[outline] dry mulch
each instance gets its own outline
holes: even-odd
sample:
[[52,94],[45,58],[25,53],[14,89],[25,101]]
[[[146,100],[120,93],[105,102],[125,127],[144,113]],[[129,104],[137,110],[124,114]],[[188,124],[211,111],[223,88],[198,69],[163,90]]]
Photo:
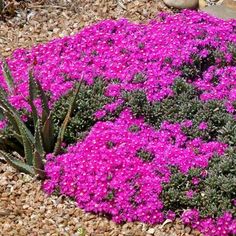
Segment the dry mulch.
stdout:
[[41,190],[41,182],[25,174],[16,172],[13,168],[6,164],[0,164],[0,235],[15,236],[55,236],[59,235],[64,236],[120,236],[193,236],[201,235],[197,232],[192,230],[188,227],[184,227],[180,221],[172,222],[166,222],[161,225],[151,226],[141,223],[128,223],[121,225],[116,224],[112,221],[104,217],[87,213],[75,206],[75,202],[64,196],[59,197],[54,195],[49,197]]
[[[75,202],[63,196],[52,196],[48,197],[41,189],[41,182],[25,174],[19,173],[7,165],[2,163],[0,159],[0,235],[15,236],[52,236],[56,235],[69,236],[146,236],[154,235],[157,236],[195,236],[200,235],[200,233],[183,226],[179,220],[172,222],[165,222],[163,225],[151,226],[141,223],[127,223],[123,225],[118,225],[106,218],[101,216],[86,213],[82,210],[75,206]],[[7,18],[5,22],[0,21],[0,51],[3,56],[10,56],[14,49],[22,47],[28,48],[36,44],[46,42],[52,39],[77,33],[80,29],[97,21],[108,18],[115,19],[124,17],[136,22],[143,22],[154,17],[158,11],[169,11],[160,0],[153,1],[143,0],[81,0],[45,0],[41,1],[26,1],[22,7],[15,10],[16,15],[12,18]]]
[[3,56],[9,56],[14,49],[21,47],[29,47],[36,44],[48,41],[55,38],[76,34],[83,27],[103,19],[113,19],[124,18],[124,17],[136,22],[143,22],[154,17],[159,11],[167,11],[168,9],[161,0],[156,0],[151,1],[145,0],[76,0],[48,0],[43,4],[39,4],[37,0],[34,4],[29,2],[23,9],[16,10],[16,16],[13,18],[8,20],[4,23],[0,21],[0,51]]

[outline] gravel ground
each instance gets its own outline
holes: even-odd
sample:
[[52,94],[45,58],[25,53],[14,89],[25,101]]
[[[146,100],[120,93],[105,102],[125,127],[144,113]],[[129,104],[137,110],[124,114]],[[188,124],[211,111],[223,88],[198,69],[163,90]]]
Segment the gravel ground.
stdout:
[[[140,223],[127,223],[123,225],[118,225],[108,219],[101,216],[85,213],[80,209],[76,207],[74,202],[63,196],[46,196],[41,189],[41,182],[22,173],[18,173],[8,165],[4,164],[0,161],[0,236],[52,236],[56,235],[77,236],[145,236],[153,235],[158,236],[195,236],[200,235],[200,233],[183,226],[179,220],[172,222],[166,222],[162,225],[150,226]],[[145,21],[154,17],[158,11],[169,11],[162,2],[158,0],[154,1],[143,0],[135,1],[129,0],[125,1],[119,0],[114,1],[108,0],[87,0],[83,1],[69,0],[49,0],[47,1],[29,1],[21,8],[16,10],[17,15],[15,17],[8,19],[4,22],[0,21],[0,51],[3,56],[10,56],[13,50],[20,47],[30,47],[36,44],[46,42],[54,38],[62,37],[77,33],[81,28],[99,20],[110,18],[115,19],[124,17],[136,22]]]
[[29,47],[36,44],[48,41],[55,38],[62,37],[75,34],[83,27],[103,19],[116,19],[124,17],[136,22],[145,21],[154,17],[160,11],[168,11],[163,2],[159,0],[147,1],[149,0],[129,0],[125,1],[119,0],[57,0],[49,0],[44,3],[46,4],[30,3],[24,6],[24,8],[16,11],[17,15],[13,18],[8,20],[4,23],[0,22],[0,51],[3,56],[9,56],[14,49],[21,47]]
[[5,236],[65,236],[133,236],[200,236],[198,232],[192,230],[188,227],[184,227],[178,219],[176,222],[166,222],[161,225],[151,226],[141,223],[127,223],[122,225],[118,225],[106,218],[101,216],[86,213],[77,207],[73,201],[63,196],[52,196],[48,197],[41,189],[41,182],[27,175],[21,173],[17,173],[13,168],[5,164],[0,164],[0,235]]

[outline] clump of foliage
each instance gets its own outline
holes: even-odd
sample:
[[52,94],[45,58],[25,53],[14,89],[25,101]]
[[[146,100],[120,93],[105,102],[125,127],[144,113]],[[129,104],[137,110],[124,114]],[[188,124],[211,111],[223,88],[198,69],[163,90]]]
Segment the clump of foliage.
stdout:
[[[67,144],[76,142],[79,139],[83,138],[89,131],[91,127],[95,124],[97,120],[94,115],[95,111],[102,109],[104,105],[112,101],[112,98],[109,98],[104,95],[104,92],[107,85],[105,81],[100,78],[95,78],[93,85],[86,85],[84,82],[81,86],[80,91],[75,102],[75,107],[73,113],[72,113],[70,122],[67,127],[66,132],[65,130],[64,140]],[[55,133],[59,133],[59,128],[62,123],[65,116],[67,112],[67,108],[71,100],[72,92],[71,92],[59,99],[55,104],[53,108],[54,112],[52,117],[55,125]]]
[[[158,129],[163,121],[168,121],[172,123],[183,123],[182,131],[191,139],[200,137],[207,141],[212,140],[219,140],[231,145],[235,145],[235,128],[236,122],[232,114],[228,113],[222,101],[216,100],[212,100],[204,102],[199,99],[199,91],[194,87],[183,79],[177,78],[173,86],[173,96],[164,99],[160,102],[149,102],[143,90],[139,90],[129,93],[125,93],[124,96],[127,106],[131,108],[133,113],[137,117],[144,117],[146,122]],[[201,130],[199,126],[203,121],[207,123],[207,127]],[[184,125],[184,121],[191,121],[191,125]]]
[[[52,113],[49,108],[48,99],[39,81],[36,81],[31,70],[29,73],[29,97],[28,101],[32,111],[31,115],[33,122],[29,128],[22,119],[20,112],[10,104],[7,98],[7,93],[2,88],[0,91],[0,106],[2,114],[8,120],[12,136],[5,138],[9,140],[1,139],[1,148],[0,153],[10,165],[19,170],[32,175],[37,175],[42,178],[45,178],[44,166],[46,154],[53,152],[55,156],[62,153],[62,144],[66,127],[69,121],[74,108],[76,99],[80,88],[80,84],[77,86],[72,98],[67,109],[67,113],[65,114],[63,124],[62,122],[57,138],[54,133],[54,124],[52,118]],[[14,89],[14,81],[9,68],[5,60],[3,58],[3,69],[6,81],[10,92]],[[35,106],[34,101],[37,97],[38,93],[42,102],[42,114],[40,115]],[[10,145],[11,150],[7,149]],[[20,150],[20,152],[16,151]]]
[[150,162],[155,158],[155,154],[153,153],[151,153],[151,152],[141,148],[142,149],[137,150],[137,154],[136,152],[137,157],[138,157],[145,162]]
[[201,217],[205,217],[209,216],[214,217],[219,217],[225,212],[231,212],[234,217],[236,216],[236,210],[234,201],[236,198],[236,166],[235,149],[231,149],[223,156],[219,157],[215,157],[209,162],[209,166],[205,169],[191,169],[186,176],[174,167],[172,170],[172,176],[170,182],[163,185],[163,190],[161,195],[164,203],[165,209],[171,209],[179,213],[183,211],[183,209],[192,208],[198,209]]

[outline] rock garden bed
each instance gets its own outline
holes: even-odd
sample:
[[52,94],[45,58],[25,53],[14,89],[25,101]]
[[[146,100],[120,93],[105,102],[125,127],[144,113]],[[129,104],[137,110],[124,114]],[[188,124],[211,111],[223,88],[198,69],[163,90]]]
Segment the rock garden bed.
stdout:
[[[231,236],[236,234],[236,213],[235,104],[236,47],[235,20],[224,21],[196,11],[185,10],[180,13],[172,13],[160,1],[99,2],[88,3],[81,0],[80,4],[63,5],[63,1],[53,4],[49,1],[31,3],[18,12],[17,16],[0,25],[5,33],[0,36],[2,55],[9,58],[1,60],[0,83],[1,130],[0,189],[0,226],[4,235],[174,235],[186,235]],[[13,169],[10,164],[25,173],[20,173]],[[154,17],[158,10],[164,12]],[[103,18],[112,18],[95,23]]]

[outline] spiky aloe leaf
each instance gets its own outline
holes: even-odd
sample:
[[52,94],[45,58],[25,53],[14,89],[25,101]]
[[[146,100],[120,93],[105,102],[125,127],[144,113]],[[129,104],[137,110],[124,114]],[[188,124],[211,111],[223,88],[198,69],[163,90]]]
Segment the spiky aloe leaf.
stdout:
[[5,110],[6,108],[7,113],[12,120],[13,118],[19,130],[22,141],[24,148],[25,156],[27,163],[27,164],[32,165],[33,159],[33,146],[35,142],[35,140],[32,134],[21,119],[19,114],[17,110],[5,99],[0,99],[0,104]]
[[8,116],[14,119],[15,121],[15,125],[16,123],[19,130],[20,132],[20,125],[25,131],[25,132],[32,143],[34,142],[34,138],[32,134],[21,119],[20,115],[17,109],[12,106],[7,100],[7,99],[0,95],[0,105],[4,110],[6,112],[7,116],[8,118]]
[[34,142],[32,143],[29,139],[24,129],[21,125],[21,122],[20,124],[20,129],[23,142],[24,150],[25,155],[26,163],[30,165],[33,165],[33,161],[34,155],[33,157],[34,146]]
[[0,90],[0,105],[4,112],[6,112],[7,117],[8,119],[8,116],[12,117],[15,121],[15,122],[18,126],[18,122],[22,123],[27,134],[32,142],[33,142],[34,138],[30,131],[26,126],[23,121],[22,121],[18,110],[9,103],[6,97],[2,93],[1,88]]
[[4,120],[5,116],[3,111],[4,110],[0,108],[0,120]]
[[35,173],[32,167],[29,165],[21,161],[16,159],[12,154],[4,152],[5,151],[0,150],[0,155],[2,155],[7,162],[8,163],[13,167],[18,170],[23,172],[27,174],[35,175]]
[[43,125],[42,132],[42,138],[44,150],[48,153],[53,152],[54,144],[55,146],[54,131],[54,126],[52,118],[52,113],[50,112],[49,116],[48,116]]
[[80,82],[76,84],[76,88],[74,94],[70,103],[68,111],[64,120],[60,128],[56,144],[54,150],[54,155],[58,155],[61,151],[62,145],[63,140],[66,128],[71,118],[71,116],[75,106],[77,97],[79,93],[82,82],[82,78]]
[[[8,111],[1,107],[1,100],[0,102],[0,107],[2,108],[4,115],[8,120],[8,122],[10,122],[13,127],[14,133],[18,135],[15,136],[17,136],[17,140],[21,143],[22,143],[22,140],[20,136],[20,131],[18,127],[17,122],[16,122],[14,117],[11,112]],[[18,139],[19,137],[19,141]]]
[[5,98],[6,100],[7,96],[7,92],[1,87],[0,88],[0,92],[1,98]]
[[3,71],[4,77],[6,81],[8,88],[10,92],[13,92],[14,88],[14,80],[11,73],[10,69],[6,60],[4,59],[6,58],[1,58],[1,59],[3,63]]
[[18,133],[14,131],[13,130],[13,135],[14,137],[19,143],[23,145],[23,141],[21,135]]
[[34,126],[36,126],[37,121],[38,117],[38,113],[36,108],[34,104],[34,100],[37,96],[37,85],[35,79],[34,79],[32,70],[30,70],[29,73],[29,97],[28,101],[31,107],[33,120],[34,122]]
[[18,133],[17,138],[19,142],[22,143],[22,140],[20,139],[18,139],[20,134],[20,133],[16,120],[15,122],[15,118],[14,115],[10,112],[10,108],[9,110],[7,106],[8,101],[7,103],[7,97],[4,90],[1,87],[0,89],[0,109],[2,114],[4,118],[7,118],[9,122],[10,122],[13,127],[13,129],[14,131],[17,135]]
[[39,152],[35,151],[34,153],[33,166],[35,174],[37,174],[41,179],[45,179],[46,175],[44,169],[44,161],[43,163],[44,156],[42,156]]
[[35,127],[35,142],[34,144],[35,148],[40,155],[44,155],[45,152],[43,146],[42,136],[41,132],[42,128],[40,119],[38,119]]
[[[14,141],[14,139],[9,138],[4,135],[1,135],[0,133],[0,150],[2,150],[8,152],[11,150],[15,150],[19,153],[23,152],[22,151],[22,149],[21,145],[20,145]],[[13,137],[15,137],[15,134],[13,134]]]
[[36,79],[37,87],[38,85],[39,93],[41,98],[43,111],[42,117],[42,121],[43,125],[45,121],[45,118],[48,118],[50,112],[48,98],[45,92],[42,87],[41,82],[40,84],[39,80]]

